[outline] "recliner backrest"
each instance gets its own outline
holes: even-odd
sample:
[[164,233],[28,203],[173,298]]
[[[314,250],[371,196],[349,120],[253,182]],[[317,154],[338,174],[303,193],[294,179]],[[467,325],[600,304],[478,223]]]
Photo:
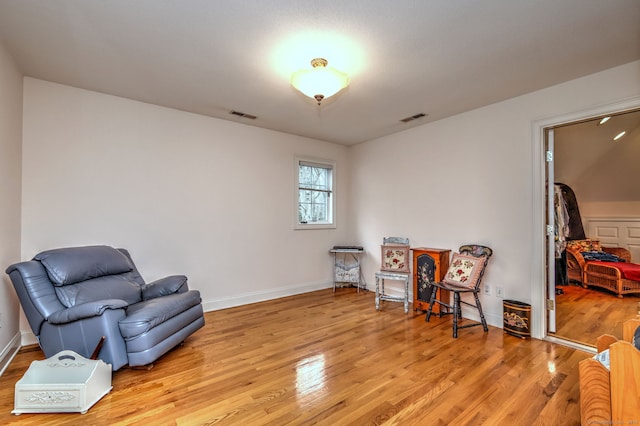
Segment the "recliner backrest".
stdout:
[[108,299],[120,299],[125,301],[129,304],[133,304],[142,300],[141,287],[144,283],[135,268],[131,259],[122,252],[109,246],[87,246],[83,247],[62,248],[45,251],[35,256],[34,260],[40,261],[46,270],[61,303],[67,307],[89,302]]
[[[134,282],[141,289],[145,284],[126,249],[105,248],[85,247],[52,250],[38,254],[35,258],[50,258],[54,262],[49,262],[49,271],[41,260],[33,260],[16,263],[7,268],[6,272],[10,277],[30,326],[35,336],[39,336],[42,325],[52,314],[66,308],[75,303],[103,298],[119,298],[110,296],[115,294],[114,289],[95,289],[90,294],[85,291],[92,287],[106,286],[105,278],[126,281],[125,285],[129,286]],[[69,250],[76,251],[77,248],[80,253],[86,251],[94,256],[99,253],[106,254],[107,257],[116,259],[120,256],[116,263],[123,265],[130,264],[125,269],[129,271],[121,274],[103,276],[102,280],[96,277],[105,271],[114,272],[114,263],[102,269],[99,262],[94,262],[92,266],[82,274],[78,271],[71,271],[69,265],[75,264],[72,259],[66,267],[60,263],[65,254],[70,254]],[[63,285],[56,287],[50,278],[55,270],[56,281],[63,283],[81,278],[95,277],[89,279],[93,285],[86,286],[78,291],[72,290],[72,287]],[[67,303],[62,303],[59,288],[69,287],[64,292],[72,293],[61,296]],[[104,297],[105,290],[112,293],[107,293],[109,297]],[[116,287],[123,283],[116,282]],[[136,300],[136,295],[129,300]],[[122,262],[123,257],[128,262]],[[99,274],[95,271],[104,271]],[[103,257],[99,256],[94,261]]]

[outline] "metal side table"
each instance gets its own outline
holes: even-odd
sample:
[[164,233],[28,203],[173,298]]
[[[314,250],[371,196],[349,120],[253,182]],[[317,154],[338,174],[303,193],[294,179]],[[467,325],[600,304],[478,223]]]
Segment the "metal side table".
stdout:
[[[334,283],[333,290],[335,291],[338,283],[350,284],[351,286],[356,285],[358,293],[361,287],[366,288],[362,275],[360,267],[360,257],[364,252],[364,248],[357,246],[336,246],[332,249],[328,251],[333,254],[334,260]],[[349,257],[351,258],[351,262],[346,263]]]

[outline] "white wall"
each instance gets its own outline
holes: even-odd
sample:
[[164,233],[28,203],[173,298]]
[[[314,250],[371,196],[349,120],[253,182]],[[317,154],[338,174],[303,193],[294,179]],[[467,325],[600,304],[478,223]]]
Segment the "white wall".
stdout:
[[[187,274],[191,287],[201,291],[205,309],[217,309],[332,286],[332,259],[327,251],[335,244],[343,242],[347,226],[347,147],[183,112],[34,79],[26,78],[24,102],[22,255],[26,260],[41,250],[57,247],[90,244],[105,244],[127,248],[147,282],[171,274]],[[294,202],[294,155],[335,160],[337,176],[338,228],[330,230],[293,230]]]
[[[539,123],[640,95],[640,61],[349,148],[31,79],[25,79],[23,157],[22,258],[28,258],[41,249],[67,245],[104,243],[128,248],[148,281],[170,273],[187,273],[192,287],[200,289],[208,310],[324,287],[331,283],[331,260],[326,249],[337,243],[359,243],[365,245],[364,273],[370,287],[379,263],[379,245],[384,235],[408,236],[414,246],[454,248],[472,241],[489,245],[496,251],[484,280],[493,287],[504,286],[505,297],[532,303],[535,316],[541,316],[544,275],[542,224],[544,183]],[[292,231],[293,158],[296,154],[336,160],[338,176],[338,230]],[[494,296],[481,296],[490,323],[501,327],[502,301]],[[533,334],[541,337],[543,324],[539,322]]]
[[[618,202],[608,202],[605,201],[601,202],[592,202],[580,203],[580,211],[583,221],[588,217],[640,217],[640,201]],[[636,157],[636,162],[639,157]]]
[[[463,243],[479,243],[493,247],[494,254],[484,279],[492,289],[492,296],[480,296],[490,324],[502,327],[502,299],[495,297],[495,287],[502,286],[506,299],[514,299],[532,304],[535,315],[542,319],[544,271],[543,210],[544,182],[541,141],[537,122],[553,117],[597,107],[640,95],[640,61],[630,64],[488,106],[389,136],[355,146],[351,152],[353,231],[352,238],[364,244],[368,254],[362,262],[366,280],[371,284],[379,264],[379,246],[384,236],[409,236],[412,245],[456,249]],[[542,337],[544,324],[540,321],[534,326],[533,335]],[[464,314],[473,317],[472,313],[464,309]]]
[[4,268],[20,259],[20,242],[21,168],[22,106],[22,75],[2,43],[0,43],[0,109],[0,200],[0,268],[0,373],[20,344],[19,327],[19,304],[14,290],[8,277],[4,272]]

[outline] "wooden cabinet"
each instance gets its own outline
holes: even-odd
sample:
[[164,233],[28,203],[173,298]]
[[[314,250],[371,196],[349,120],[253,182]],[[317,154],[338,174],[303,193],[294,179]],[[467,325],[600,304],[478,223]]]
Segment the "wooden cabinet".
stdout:
[[[443,249],[420,247],[411,248],[413,252],[413,306],[415,310],[427,311],[429,306],[429,299],[431,292],[431,287],[429,283],[442,281],[444,275],[448,269],[451,249]],[[450,303],[450,292],[445,290],[438,289],[436,296],[438,299],[446,303]],[[433,313],[439,314],[441,307],[439,304],[434,304]]]

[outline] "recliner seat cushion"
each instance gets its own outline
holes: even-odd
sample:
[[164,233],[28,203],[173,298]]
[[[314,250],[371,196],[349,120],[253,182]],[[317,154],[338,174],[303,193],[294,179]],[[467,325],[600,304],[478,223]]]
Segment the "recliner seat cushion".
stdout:
[[83,247],[76,247],[55,249],[42,252],[33,258],[39,261],[45,266],[48,275],[54,286],[62,286],[76,283],[99,277],[129,272],[134,269],[129,259],[123,253],[112,247],[106,246],[87,246]]
[[110,299],[119,299],[124,301],[129,305],[137,303],[142,300],[142,294],[140,285],[134,281],[127,273],[122,275],[116,275],[99,277],[78,283],[55,288],[56,293],[62,304],[69,308],[84,303]]
[[133,339],[147,332],[158,325],[163,323],[169,319],[180,314],[188,309],[201,303],[200,291],[192,290],[187,292],[165,296],[144,301],[131,305],[127,308],[126,317],[119,321],[120,332],[125,339]]
[[183,336],[186,330],[192,330],[192,332],[204,325],[204,321],[202,305],[196,305],[160,324],[139,336],[125,340],[129,360],[132,361],[135,357],[137,365],[149,364],[152,360],[138,364],[139,360],[148,358],[146,354],[156,353],[159,349],[162,353],[180,343],[186,337],[176,337]]

